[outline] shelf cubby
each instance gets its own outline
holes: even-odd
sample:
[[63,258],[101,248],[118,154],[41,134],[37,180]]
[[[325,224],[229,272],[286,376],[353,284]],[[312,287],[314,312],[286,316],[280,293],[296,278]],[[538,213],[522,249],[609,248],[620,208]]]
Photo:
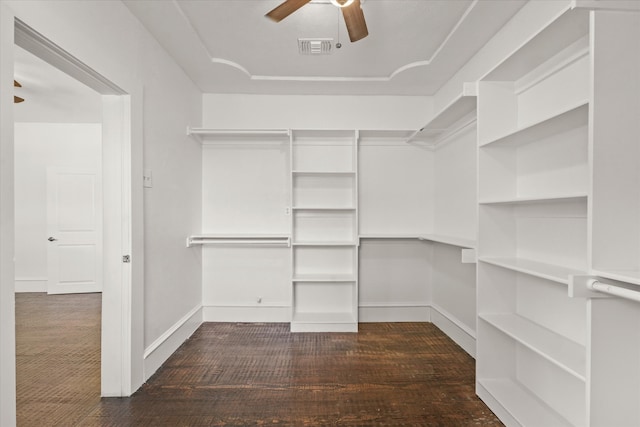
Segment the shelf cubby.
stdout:
[[[527,261],[538,263],[559,267],[560,272],[564,267],[568,271],[587,271],[587,197],[528,201],[524,203],[480,204],[480,241],[485,243],[480,245],[479,258],[511,260],[510,265],[516,264],[526,265]],[[542,275],[549,269],[542,268]],[[535,268],[534,264],[528,263]]]
[[588,109],[586,103],[566,113],[527,129],[496,140],[483,146],[479,154],[479,166],[483,173],[483,178],[480,183],[480,201],[503,200],[536,199],[586,196],[588,192],[589,173],[588,152]]
[[480,314],[479,318],[511,338],[575,377],[581,381],[586,381],[586,348],[548,329],[542,327],[516,314]]
[[[486,321],[481,316],[478,325],[478,340],[486,343],[478,345],[478,354],[499,352],[492,358],[481,357],[477,363],[477,382],[519,423],[524,426],[583,426],[586,421],[586,386],[585,381],[563,365],[563,360],[552,359],[537,346],[547,349],[553,339],[546,341],[550,335],[534,325],[533,328],[520,328],[520,324],[513,326],[509,321],[500,323],[506,318],[491,317],[500,327]],[[491,342],[491,348],[485,347],[487,342]],[[479,390],[481,399],[483,390]]]
[[568,296],[568,288],[555,281],[490,264],[482,261],[478,263],[478,296],[479,316],[502,315],[517,316],[535,324],[540,328],[546,329],[551,333],[585,348],[587,330],[585,322],[587,308],[585,300]]
[[293,215],[293,244],[318,243],[338,243],[353,244],[356,240],[356,219],[355,210],[349,209],[328,209],[330,210],[295,209]]
[[356,192],[355,183],[355,174],[351,173],[294,173],[293,178],[293,209],[302,209],[322,207],[337,209],[355,209],[355,196]]
[[570,275],[576,275],[585,274],[585,272],[564,267],[565,266],[544,263],[522,258],[492,257],[481,257],[479,261],[506,269],[559,283],[568,285],[569,281]]
[[357,286],[355,281],[337,282],[339,281],[321,282],[305,281],[303,282],[294,282],[293,293],[293,311],[291,328],[293,332],[300,331],[314,332],[329,329],[334,331],[351,332],[357,331]]
[[481,378],[477,379],[477,394],[484,400],[488,400],[489,396],[498,402],[504,409],[518,423],[523,426],[567,427],[572,425],[560,416],[551,408],[539,399],[536,395],[514,380],[509,378],[502,377],[500,378]]

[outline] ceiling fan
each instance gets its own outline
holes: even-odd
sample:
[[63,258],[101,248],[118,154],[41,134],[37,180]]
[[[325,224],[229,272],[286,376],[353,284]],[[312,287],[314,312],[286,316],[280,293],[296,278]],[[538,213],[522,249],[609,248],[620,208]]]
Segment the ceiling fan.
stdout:
[[[355,42],[364,38],[368,35],[368,31],[361,5],[361,0],[330,0],[331,3],[341,8],[351,42]],[[311,1],[312,0],[286,0],[265,15],[276,22],[279,22]]]
[[[24,102],[24,98],[19,97],[14,95],[14,103],[19,103]],[[14,87],[16,87],[21,88],[22,86],[20,83],[15,80],[14,81]]]

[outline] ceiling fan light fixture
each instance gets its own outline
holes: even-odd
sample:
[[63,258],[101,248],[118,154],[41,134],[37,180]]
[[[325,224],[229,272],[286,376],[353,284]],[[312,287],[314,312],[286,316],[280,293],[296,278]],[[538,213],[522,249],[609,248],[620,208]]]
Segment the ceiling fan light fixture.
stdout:
[[340,2],[341,1],[335,0],[330,0],[332,4],[340,8],[342,8],[350,6],[356,0],[348,0]]

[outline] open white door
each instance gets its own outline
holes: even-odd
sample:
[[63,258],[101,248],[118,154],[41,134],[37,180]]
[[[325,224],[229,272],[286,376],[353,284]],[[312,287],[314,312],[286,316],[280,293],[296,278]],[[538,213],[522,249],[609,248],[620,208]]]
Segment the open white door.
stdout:
[[86,170],[51,168],[47,172],[48,265],[48,280],[47,293],[52,294],[102,292],[102,186],[100,175],[94,170]]

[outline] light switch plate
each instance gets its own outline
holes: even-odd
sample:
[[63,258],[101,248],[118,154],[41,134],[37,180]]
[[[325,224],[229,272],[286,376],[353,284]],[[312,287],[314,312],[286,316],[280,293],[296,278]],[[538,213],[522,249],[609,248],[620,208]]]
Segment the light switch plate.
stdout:
[[152,188],[153,186],[152,171],[147,169],[145,169],[143,173],[143,187],[146,188]]

